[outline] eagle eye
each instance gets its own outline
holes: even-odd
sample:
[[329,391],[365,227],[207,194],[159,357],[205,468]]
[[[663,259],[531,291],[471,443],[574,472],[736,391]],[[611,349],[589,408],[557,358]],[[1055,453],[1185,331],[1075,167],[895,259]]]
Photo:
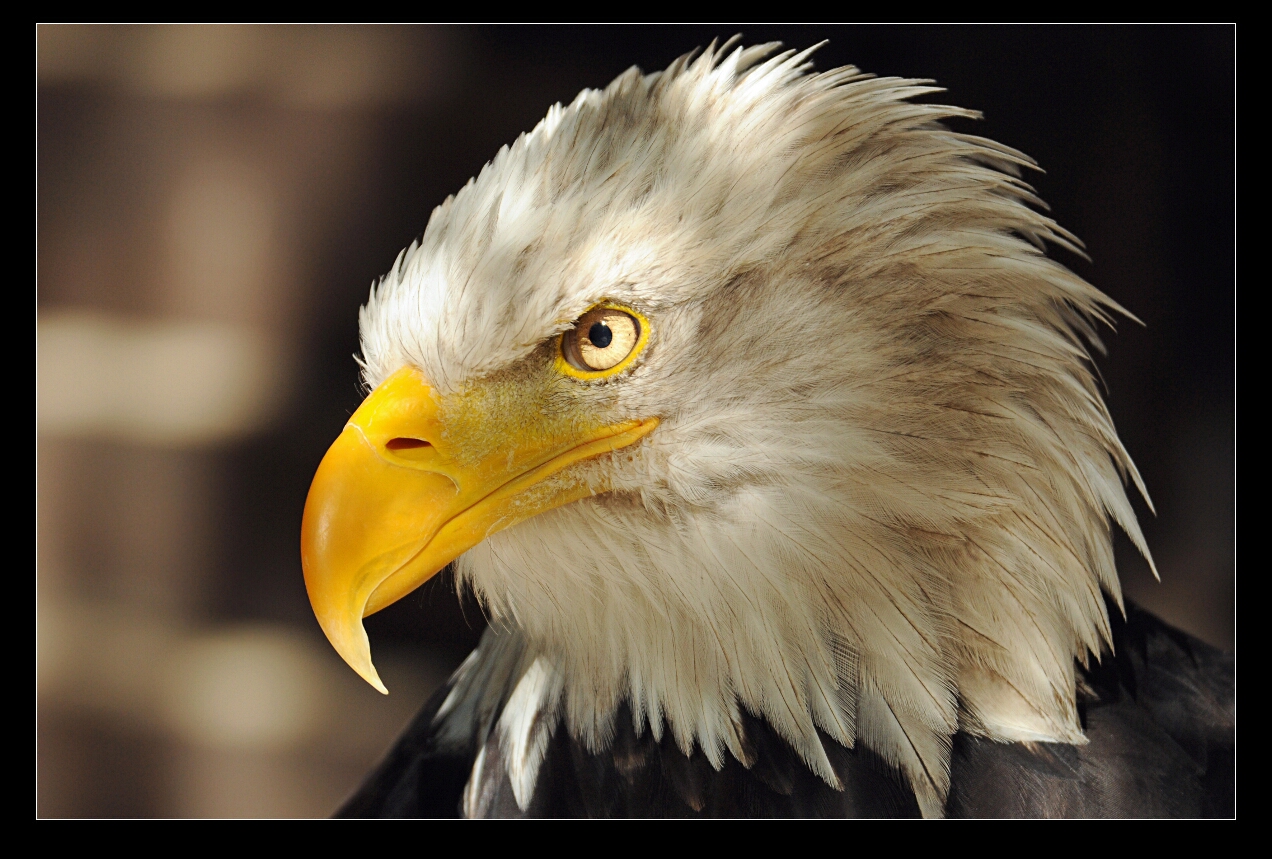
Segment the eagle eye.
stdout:
[[568,367],[566,373],[584,378],[595,378],[625,369],[647,339],[647,328],[642,317],[634,311],[613,306],[603,305],[586,312],[561,338],[561,356]]

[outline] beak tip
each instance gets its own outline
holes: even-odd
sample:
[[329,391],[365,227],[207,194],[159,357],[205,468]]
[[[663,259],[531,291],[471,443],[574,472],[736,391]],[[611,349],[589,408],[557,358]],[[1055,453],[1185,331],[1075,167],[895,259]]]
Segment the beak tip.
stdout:
[[340,622],[323,622],[325,618],[320,617],[319,624],[338,655],[358,675],[380,693],[387,695],[388,691],[372,661],[369,642],[365,630],[360,621],[360,617],[356,620],[351,620],[347,617],[339,618]]
[[350,666],[354,668],[355,672],[380,693],[385,695],[389,694],[388,690],[368,656],[366,660],[360,660],[356,663],[350,660],[346,660]]

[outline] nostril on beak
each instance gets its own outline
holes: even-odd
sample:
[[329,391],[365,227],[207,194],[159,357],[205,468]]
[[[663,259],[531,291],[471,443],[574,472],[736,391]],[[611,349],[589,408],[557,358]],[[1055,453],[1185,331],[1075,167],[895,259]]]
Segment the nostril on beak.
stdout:
[[387,442],[386,447],[388,450],[395,451],[410,450],[431,447],[431,443],[422,439],[401,437],[392,439]]

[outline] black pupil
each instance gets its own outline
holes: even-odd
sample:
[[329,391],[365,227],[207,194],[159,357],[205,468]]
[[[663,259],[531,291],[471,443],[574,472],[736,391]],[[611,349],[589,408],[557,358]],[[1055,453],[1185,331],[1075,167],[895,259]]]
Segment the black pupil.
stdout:
[[598,348],[603,349],[609,346],[613,338],[613,333],[609,327],[602,322],[596,322],[589,328],[588,336],[592,344]]

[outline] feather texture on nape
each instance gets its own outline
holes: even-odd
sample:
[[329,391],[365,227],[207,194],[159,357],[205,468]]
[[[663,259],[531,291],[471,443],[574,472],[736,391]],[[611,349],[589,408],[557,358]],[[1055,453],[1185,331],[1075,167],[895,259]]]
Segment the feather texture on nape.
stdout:
[[[1145,487],[1118,438],[1089,366],[1095,325],[1126,311],[1042,251],[1050,243],[1080,253],[1078,240],[1045,215],[1020,172],[1033,163],[1015,150],[944,126],[974,112],[913,99],[936,92],[926,81],[870,77],[851,67],[811,74],[808,54],[767,47],[709,50],[649,76],[630,69],[603,91],[586,90],[495,157],[475,180],[435,210],[421,240],[401,254],[361,313],[364,377],[370,386],[409,363],[445,396],[530,363],[577,317],[603,299],[638,307],[651,321],[649,349],[629,373],[568,395],[615,420],[658,416],[662,424],[637,447],[577,464],[572,474],[612,489],[494,533],[459,559],[456,569],[512,644],[484,643],[441,717],[446,729],[497,737],[520,803],[553,730],[566,730],[595,753],[613,740],[617,714],[721,768],[729,757],[750,761],[743,723],[758,715],[830,786],[838,783],[821,738],[869,748],[906,775],[926,816],[941,814],[948,788],[951,737],[958,729],[990,740],[1084,742],[1075,704],[1075,664],[1107,646],[1110,623],[1100,591],[1121,600],[1110,540],[1113,521],[1150,557],[1122,481]],[[506,709],[523,698],[545,713]]]

